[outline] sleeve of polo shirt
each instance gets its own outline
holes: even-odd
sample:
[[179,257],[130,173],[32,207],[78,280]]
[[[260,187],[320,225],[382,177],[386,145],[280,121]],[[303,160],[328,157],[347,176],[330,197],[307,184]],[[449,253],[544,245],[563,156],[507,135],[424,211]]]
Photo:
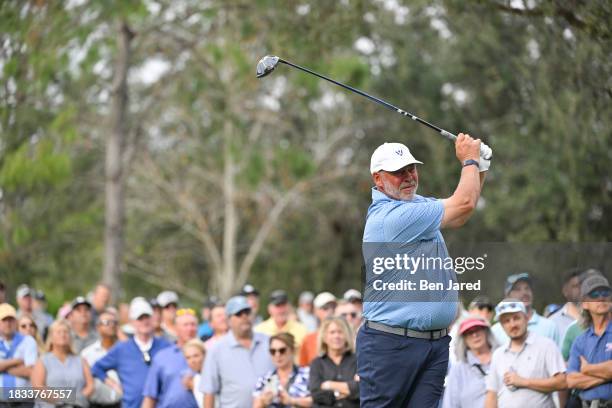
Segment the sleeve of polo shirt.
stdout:
[[391,242],[396,241],[401,241],[410,242],[419,239],[431,239],[440,228],[444,212],[444,206],[441,200],[430,199],[432,200],[416,202],[404,202],[397,205],[387,213],[384,219],[384,235],[386,240]]
[[117,342],[109,351],[106,355],[97,361],[94,365],[91,370],[93,376],[99,379],[104,382],[107,376],[107,371],[112,369],[116,369],[118,365],[119,355],[119,348],[122,344]]
[[576,372],[580,372],[580,356],[584,355],[582,344],[583,335],[580,335],[575,339],[573,343],[570,351],[568,363],[567,368],[568,373]]
[[550,376],[553,376],[559,373],[566,373],[566,366],[561,353],[558,348],[559,347],[553,347],[553,344],[556,346],[556,342],[550,345],[552,346],[546,349],[545,361],[547,370],[548,370]]
[[489,372],[485,379],[486,389],[488,391],[498,392],[500,388],[500,380],[497,375],[496,358],[495,359],[496,354],[494,353],[491,360],[491,364]]
[[220,390],[219,367],[218,362],[216,357],[217,353],[214,352],[216,348],[214,346],[207,354],[205,360],[204,366],[201,374],[202,378],[200,389],[203,393],[208,394],[218,394]]
[[15,356],[22,359],[24,363],[24,366],[29,367],[33,366],[36,362],[38,357],[38,351],[36,342],[32,336],[26,336],[22,341],[19,347],[20,352]]
[[161,365],[157,359],[154,359],[148,372],[143,390],[143,396],[152,398],[157,400],[158,399],[161,386]]

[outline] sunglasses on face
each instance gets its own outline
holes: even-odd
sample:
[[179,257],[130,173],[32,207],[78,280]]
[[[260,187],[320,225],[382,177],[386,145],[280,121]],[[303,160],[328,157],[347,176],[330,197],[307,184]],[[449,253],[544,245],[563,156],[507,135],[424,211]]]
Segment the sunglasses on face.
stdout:
[[287,351],[287,347],[281,347],[281,348],[274,349],[276,348],[270,348],[269,351],[272,356],[276,355],[277,353],[280,355],[284,355]]
[[358,313],[356,312],[351,312],[349,313],[341,313],[340,316],[346,319],[347,318],[350,316],[352,319],[356,319],[358,317]]
[[249,309],[244,309],[235,314],[234,316],[239,317],[246,316],[244,315],[249,316],[251,314],[251,310]]
[[611,297],[610,296],[612,293],[612,291],[608,289],[604,288],[600,289],[598,289],[591,291],[588,295],[588,297],[594,299]]

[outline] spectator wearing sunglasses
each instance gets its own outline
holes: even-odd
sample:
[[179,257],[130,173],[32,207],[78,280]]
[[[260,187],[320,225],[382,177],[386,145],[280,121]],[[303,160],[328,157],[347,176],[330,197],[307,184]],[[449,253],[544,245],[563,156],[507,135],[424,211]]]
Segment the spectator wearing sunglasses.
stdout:
[[354,334],[356,335],[357,331],[361,325],[362,321],[362,316],[360,307],[356,304],[345,300],[341,300],[336,308],[335,313],[336,316],[343,318],[348,322],[352,329]]
[[581,390],[579,394],[584,407],[598,407],[605,408],[612,407],[612,315],[612,289],[608,281],[604,276],[597,274],[591,274],[581,284],[582,312],[580,324],[587,330],[576,338],[571,348],[568,366],[568,383],[569,387]]
[[[331,292],[322,292],[317,295],[313,301],[314,309],[314,313],[319,323],[334,315],[335,310],[337,306],[337,299]],[[316,332],[310,333],[305,337],[301,348],[299,352],[299,366],[309,366],[312,361],[319,355],[318,344],[318,331]]]
[[192,376],[188,364],[182,352],[183,345],[197,336],[198,321],[194,309],[183,308],[176,311],[175,326],[177,338],[176,343],[160,351],[155,357],[148,373],[143,393],[144,397],[142,408],[152,408],[156,407],[165,408],[179,407],[184,408],[198,408],[197,403],[192,392],[193,382],[188,382],[186,387],[184,381],[185,376]]
[[[117,342],[118,318],[113,309],[107,309],[98,313],[96,325],[96,329],[99,336],[99,340],[87,347],[80,353],[92,368],[97,361],[104,357],[108,352]],[[90,404],[90,408],[119,408],[122,396],[122,393],[116,389],[106,384],[96,377],[94,380],[94,392],[89,398]],[[108,377],[118,384],[120,384],[118,374],[114,369],[107,372]]]
[[[151,317],[153,312],[149,302],[141,297],[136,297],[131,302],[129,308],[129,318],[134,331],[134,336],[125,341],[118,342],[109,350],[107,354],[95,363],[92,370],[94,376],[123,394],[122,403],[122,408],[140,408],[143,398],[142,394],[146,378],[153,358],[160,351],[170,345],[165,339],[153,336],[154,329]],[[111,379],[106,373],[110,370],[117,370],[121,386]]]
[[204,394],[204,408],[214,408],[216,401],[222,408],[242,408],[252,406],[253,402],[252,392],[259,378],[274,368],[268,351],[269,337],[261,333],[254,332],[251,315],[252,309],[245,296],[234,296],[226,303],[226,315],[228,316],[230,331],[211,348],[207,353],[202,374],[202,383],[200,389]]
[[481,317],[469,316],[459,323],[454,350],[456,358],[450,368],[444,393],[442,408],[460,408],[483,407],[486,393],[485,379],[489,371],[492,354],[497,345],[494,337],[491,332],[489,322]]
[[[528,330],[528,316],[524,302],[518,299],[505,299],[496,306],[496,319],[500,322],[510,341],[494,351],[488,376],[485,381],[487,392],[485,399],[485,408],[535,407],[542,408],[554,408],[553,392],[567,389],[565,364],[557,345],[550,339]],[[561,406],[564,406],[565,396],[560,394]]]
[[253,394],[254,399],[253,408],[263,408],[270,407],[277,408],[300,407],[308,407],[312,406],[312,399],[308,390],[309,372],[309,367],[300,367],[294,364],[295,341],[292,335],[288,333],[281,333],[270,337],[269,350],[275,369],[269,372],[265,375],[259,378]]
[[[525,307],[528,319],[528,330],[542,336],[547,337],[554,341],[560,349],[562,340],[559,337],[559,331],[555,323],[544,317],[538,314],[532,306],[533,302],[533,281],[528,273],[521,273],[508,276],[505,285],[505,297],[521,300]],[[500,345],[507,343],[511,340],[499,322],[492,326],[493,333]]]
[[40,335],[37,325],[35,321],[31,316],[27,315],[22,315],[18,320],[18,330],[23,336],[28,335],[33,337],[36,341],[39,355],[43,353],[45,349],[45,347]]
[[322,322],[319,332],[319,350],[323,353],[310,364],[309,388],[313,399],[313,407],[317,408],[326,407],[335,407],[356,408],[360,406],[359,389],[359,378],[356,373],[357,363],[352,331],[346,320],[339,317],[330,317]]

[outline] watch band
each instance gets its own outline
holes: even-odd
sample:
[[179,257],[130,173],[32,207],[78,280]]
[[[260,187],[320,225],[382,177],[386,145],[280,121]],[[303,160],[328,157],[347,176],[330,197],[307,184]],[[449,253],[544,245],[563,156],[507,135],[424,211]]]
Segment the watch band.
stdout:
[[479,162],[473,159],[468,159],[463,162],[463,167],[465,167],[471,165],[476,165],[474,166],[479,167]]

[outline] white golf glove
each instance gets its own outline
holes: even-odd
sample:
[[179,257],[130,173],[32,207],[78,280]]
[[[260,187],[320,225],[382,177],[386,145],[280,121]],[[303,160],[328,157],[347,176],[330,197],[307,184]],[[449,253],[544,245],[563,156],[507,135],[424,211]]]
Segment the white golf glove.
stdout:
[[483,143],[481,143],[480,155],[479,164],[479,172],[482,172],[490,170],[489,169],[492,156],[492,149],[487,145]]

